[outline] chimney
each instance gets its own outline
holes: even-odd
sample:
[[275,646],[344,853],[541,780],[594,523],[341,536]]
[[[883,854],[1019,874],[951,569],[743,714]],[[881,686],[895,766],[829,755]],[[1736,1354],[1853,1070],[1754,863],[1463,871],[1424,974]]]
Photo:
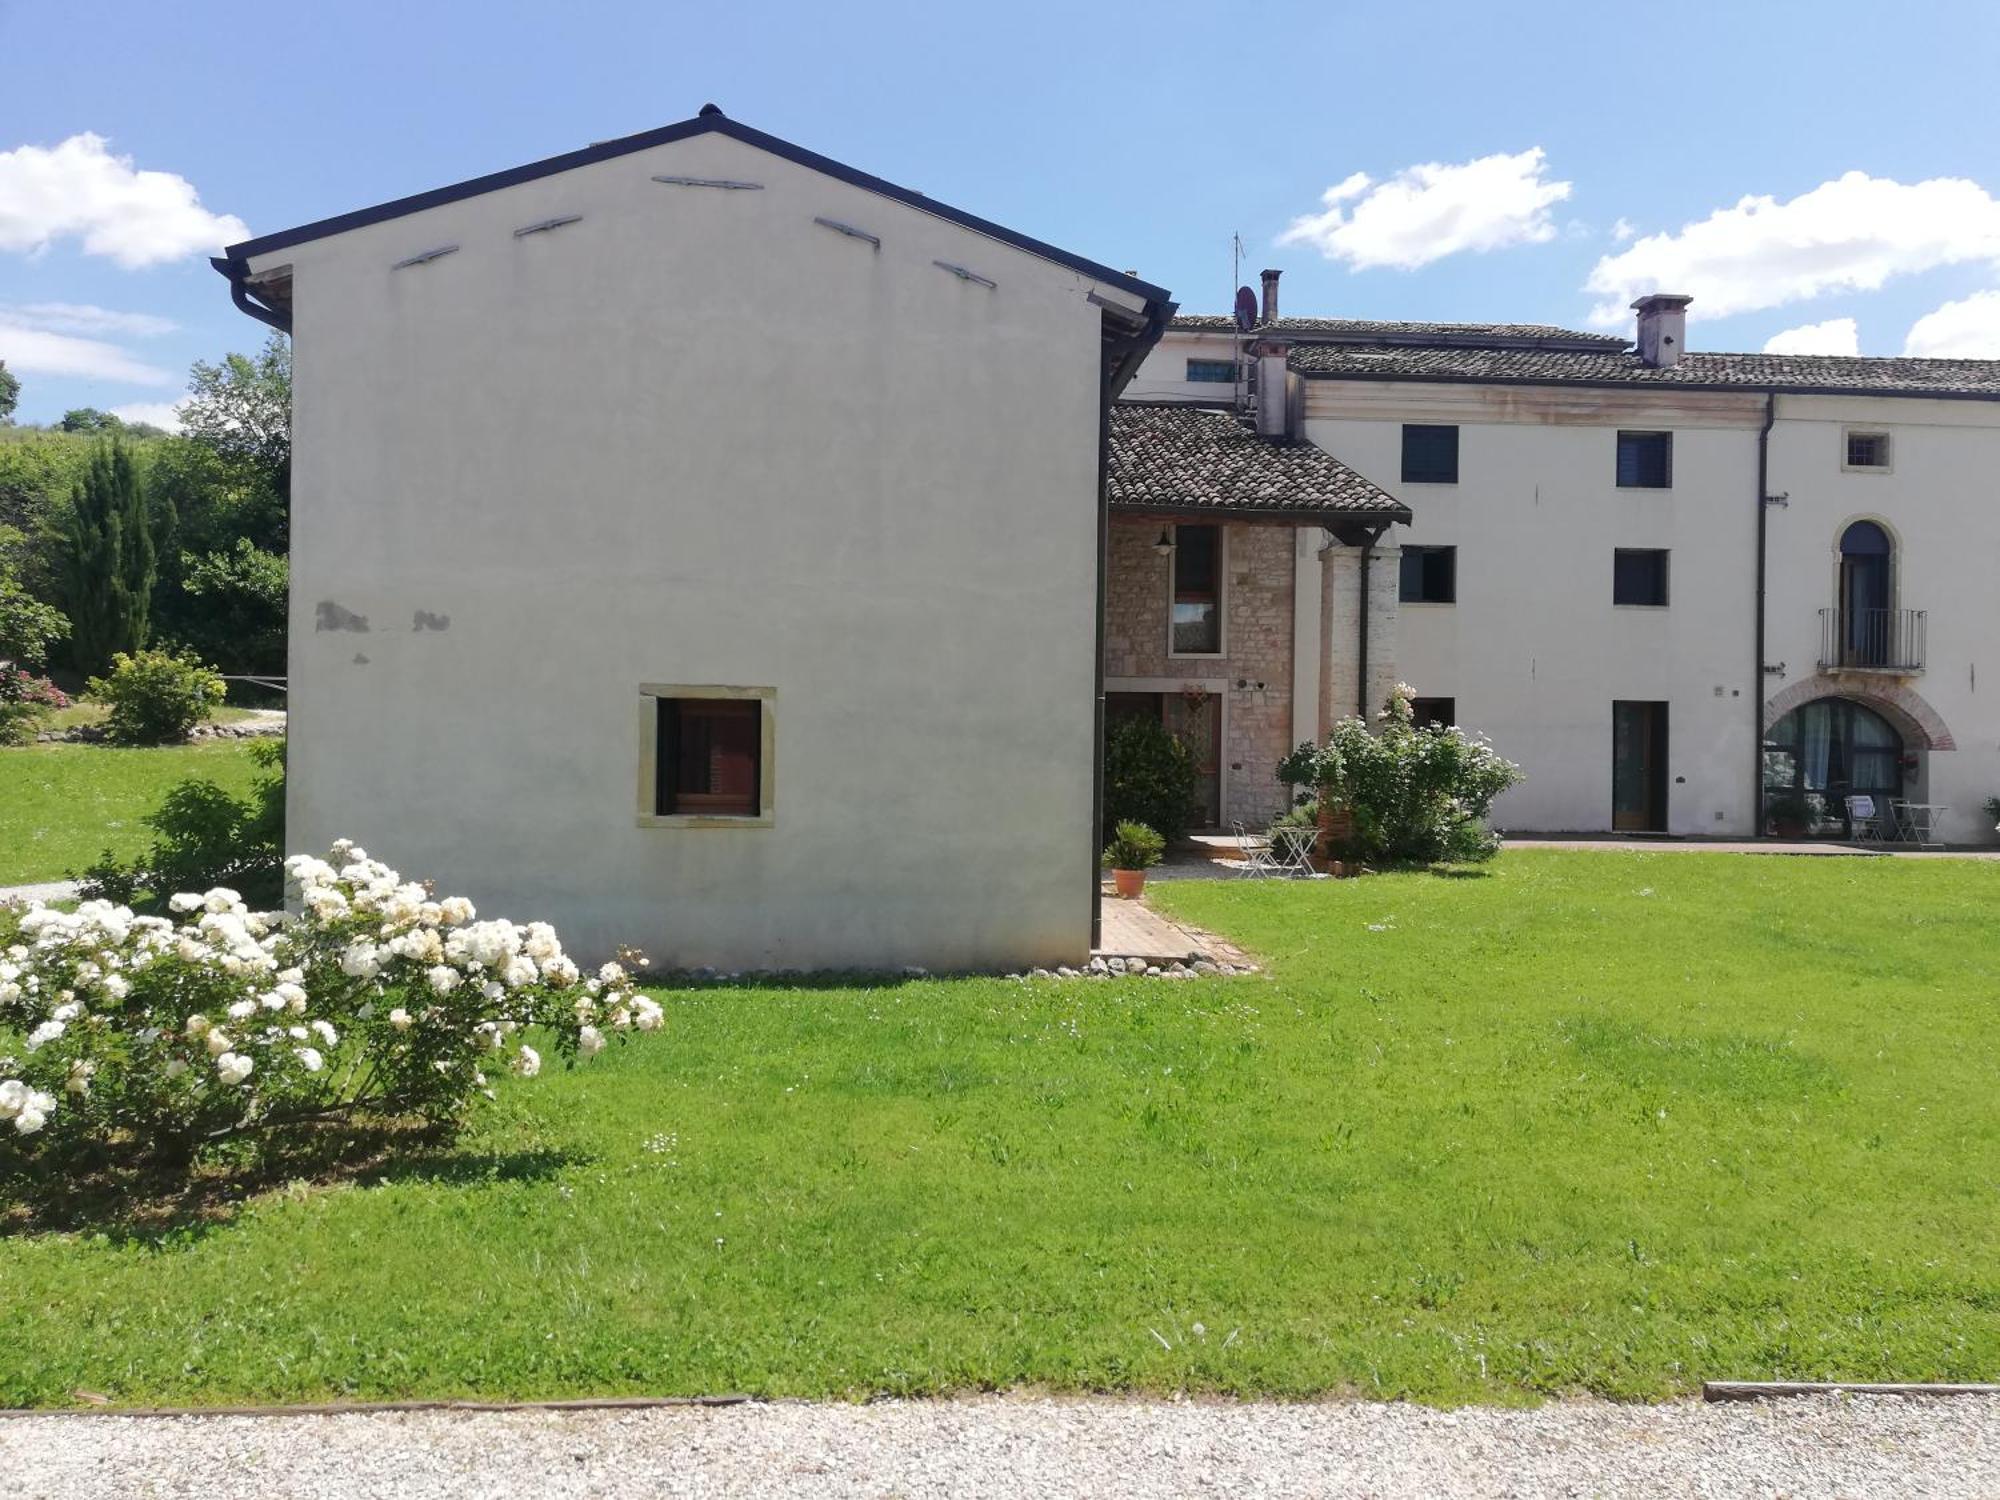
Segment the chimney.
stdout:
[[1656,293],[1641,297],[1630,305],[1638,313],[1636,338],[1637,352],[1643,364],[1650,368],[1671,368],[1677,364],[1685,352],[1686,309],[1693,299],[1686,295]]
[[1261,320],[1265,325],[1275,322],[1279,316],[1278,293],[1278,285],[1281,272],[1276,269],[1266,269],[1261,272],[1262,298]]

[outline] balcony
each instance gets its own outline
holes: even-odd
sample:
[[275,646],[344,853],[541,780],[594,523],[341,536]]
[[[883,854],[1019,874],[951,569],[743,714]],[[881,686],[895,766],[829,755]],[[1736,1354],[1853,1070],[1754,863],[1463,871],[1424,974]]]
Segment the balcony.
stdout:
[[1854,670],[1912,674],[1924,671],[1926,643],[1926,612],[1921,610],[1876,608],[1852,610],[1826,607],[1820,610],[1820,644],[1818,665],[1821,671]]

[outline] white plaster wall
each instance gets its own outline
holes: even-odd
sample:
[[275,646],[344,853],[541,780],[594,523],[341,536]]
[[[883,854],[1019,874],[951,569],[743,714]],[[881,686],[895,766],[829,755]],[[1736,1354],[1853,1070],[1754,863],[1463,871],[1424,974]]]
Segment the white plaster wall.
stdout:
[[1234,383],[1187,381],[1186,372],[1187,360],[1234,361],[1238,351],[1238,341],[1233,334],[1169,330],[1150,351],[1122,396],[1128,400],[1189,400],[1225,406],[1235,399]]
[[[267,255],[252,270],[296,266],[289,845],[312,850],[347,834],[406,871],[471,895],[488,915],[552,919],[580,954],[637,942],[659,964],[976,966],[1076,960],[1088,949],[1099,319],[1085,278],[939,219],[711,134]],[[775,826],[719,830],[635,826],[640,683],[759,684],[776,688]],[[762,192],[660,186],[653,172],[754,179]],[[323,601],[367,619],[366,633],[314,628]],[[455,241],[460,251],[421,268],[390,270],[399,257]],[[813,224],[817,214],[881,235],[881,251]],[[1000,283],[993,292],[934,268],[934,257],[961,262]],[[582,222],[517,240],[513,228],[565,212]],[[450,619],[445,630],[413,628],[418,610]]]
[[[1495,824],[1518,831],[1605,831],[1612,816],[1612,703],[1620,698],[1669,702],[1668,832],[1743,835],[1752,831],[1754,494],[1755,446],[1762,401],[1736,397],[1687,401],[1601,392],[1548,393],[1501,388],[1309,381],[1307,436],[1412,506],[1414,523],[1391,533],[1392,542],[1457,546],[1457,604],[1401,606],[1394,636],[1394,673],[1421,694],[1454,697],[1462,726],[1489,734],[1499,752],[1523,765],[1528,778],[1496,804]],[[1460,482],[1454,485],[1403,484],[1399,478],[1403,422],[1455,423],[1460,427]],[[1618,489],[1614,478],[1618,429],[1674,431],[1673,487],[1665,490]],[[1613,606],[1613,553],[1619,547],[1670,548],[1670,605],[1663,609]]]
[[[1773,693],[1816,678],[1829,690],[1862,697],[1877,688],[1915,693],[1941,720],[1958,748],[1924,755],[1924,777],[1905,784],[1910,797],[1951,805],[1942,831],[1954,842],[1993,842],[1994,827],[1979,805],[2000,792],[2000,482],[2000,407],[1988,402],[1814,396],[1780,398],[1771,451],[1771,489],[1788,495],[1787,505],[1770,510],[1768,661],[1786,663],[1786,675],[1769,680]],[[1928,647],[1924,672],[1899,679],[1845,673],[1836,681],[1816,672],[1820,609],[1836,605],[1839,535],[1857,518],[1882,522],[1895,540],[1896,607],[1926,610]],[[1891,433],[1890,472],[1843,472],[1844,432],[1849,427]]]

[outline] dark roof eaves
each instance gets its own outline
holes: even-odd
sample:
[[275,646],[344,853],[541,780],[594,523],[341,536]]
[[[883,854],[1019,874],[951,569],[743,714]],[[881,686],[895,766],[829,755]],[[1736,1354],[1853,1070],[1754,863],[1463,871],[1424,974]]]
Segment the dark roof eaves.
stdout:
[[907,189],[718,114],[690,119],[413,195],[237,243],[226,248],[223,259],[238,264],[261,255],[710,132],[718,132],[815,171],[939,217],[1137,296],[1152,305],[1169,299],[1168,290]]
[[1213,519],[1267,520],[1298,524],[1318,524],[1330,526],[1340,522],[1377,519],[1410,523],[1414,517],[1410,507],[1401,502],[1370,506],[1267,505],[1193,502],[1159,503],[1113,500],[1109,505],[1110,513],[1137,516],[1187,515]]
[[1425,384],[1496,385],[1636,391],[1661,390],[1758,395],[1845,396],[1888,396],[1896,398],[2000,401],[2000,389],[1992,392],[1951,389],[1788,384],[1761,382],[1684,381],[1538,377],[1395,372],[1327,371],[1300,369],[1292,371],[1307,380],[1347,380]]

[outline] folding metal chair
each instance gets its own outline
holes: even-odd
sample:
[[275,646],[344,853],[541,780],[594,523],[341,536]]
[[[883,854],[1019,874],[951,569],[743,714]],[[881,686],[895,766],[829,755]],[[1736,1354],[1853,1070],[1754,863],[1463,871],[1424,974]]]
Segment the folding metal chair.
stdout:
[[1239,855],[1238,876],[1251,878],[1282,874],[1268,841],[1251,835],[1240,820],[1231,823]]
[[1895,839],[1898,832],[1891,817],[1878,809],[1872,795],[1849,795],[1844,799],[1853,842],[1888,842]]

